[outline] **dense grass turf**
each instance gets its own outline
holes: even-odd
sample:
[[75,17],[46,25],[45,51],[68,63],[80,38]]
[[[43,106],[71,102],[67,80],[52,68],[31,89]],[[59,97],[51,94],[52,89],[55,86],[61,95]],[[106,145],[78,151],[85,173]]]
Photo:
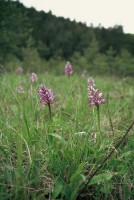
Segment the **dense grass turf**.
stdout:
[[[38,82],[30,84],[30,74],[19,76],[12,74],[0,75],[0,84],[1,88],[0,97],[0,187],[0,199],[4,200],[9,199],[20,200],[35,199],[39,200],[46,199],[65,199],[69,200],[82,199],[109,199],[120,200],[134,199],[134,129],[132,129],[127,137],[120,147],[116,149],[113,155],[101,168],[91,180],[86,188],[82,191],[86,181],[98,167],[102,161],[121,139],[134,118],[134,88],[133,79],[128,78],[124,79],[120,79],[107,77],[94,77],[96,84],[96,88],[103,92],[105,98],[107,103],[100,107],[101,133],[101,145],[97,143],[95,137],[98,134],[97,129],[97,116],[96,107],[90,108],[88,104],[87,79],[74,75],[69,78],[65,76],[57,76],[45,74],[38,75]],[[38,87],[41,83],[45,83],[47,87],[52,89],[55,95],[55,102],[51,105],[52,113],[52,120],[50,120],[48,106],[40,105],[38,94]],[[18,85],[22,85],[24,90],[22,94],[17,92]]]

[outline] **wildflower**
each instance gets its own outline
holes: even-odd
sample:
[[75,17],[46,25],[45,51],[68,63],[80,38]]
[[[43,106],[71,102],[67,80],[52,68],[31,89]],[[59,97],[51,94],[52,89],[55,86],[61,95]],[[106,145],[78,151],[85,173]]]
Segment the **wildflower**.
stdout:
[[68,61],[66,65],[65,66],[65,74],[69,76],[73,73],[72,65],[71,65],[69,61]]
[[97,123],[98,133],[97,137],[95,134],[95,139],[96,139],[99,145],[100,145],[101,141],[101,132],[100,117],[100,105],[101,105],[106,103],[104,97],[103,99],[103,94],[97,89],[94,88],[95,82],[94,84],[94,80],[90,78],[88,81],[88,87],[89,97],[88,95],[89,104],[91,107],[96,106],[97,110],[96,108],[97,112]]
[[55,97],[52,91],[50,91],[52,90],[47,88],[42,84],[41,84],[38,91],[38,95],[40,96],[40,103],[46,105],[50,105],[52,102],[53,104],[53,102],[55,98]]
[[20,93],[24,93],[24,92],[23,88],[20,84],[17,89],[17,92]]
[[33,72],[31,75],[31,79],[30,77],[31,81],[32,82],[37,82],[38,78],[37,74]]
[[21,75],[23,72],[23,68],[19,67],[16,69],[16,73],[19,75]]
[[98,89],[93,89],[95,88],[91,85],[90,87],[88,101],[89,99],[89,103],[91,107],[95,105],[95,106],[99,107],[101,105],[106,103],[104,97],[103,99],[103,94],[101,92],[100,93]]
[[102,104],[106,103],[104,97],[103,99],[103,95],[100,91],[99,93],[99,90],[94,88],[95,86],[95,82],[93,78],[89,78],[88,81],[88,86],[89,98],[88,96],[89,103],[91,107],[95,105],[96,106],[98,107]]
[[52,90],[47,88],[42,84],[41,84],[38,91],[38,95],[40,96],[40,103],[45,104],[43,105],[48,105],[49,111],[50,119],[52,119],[51,110],[51,102],[52,104],[55,99],[55,97],[52,91],[50,91]]

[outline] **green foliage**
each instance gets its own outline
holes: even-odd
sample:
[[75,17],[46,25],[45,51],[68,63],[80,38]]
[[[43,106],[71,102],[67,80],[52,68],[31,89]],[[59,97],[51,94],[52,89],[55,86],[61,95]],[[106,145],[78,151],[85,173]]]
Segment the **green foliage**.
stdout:
[[[0,166],[0,198],[3,199],[64,199],[73,200],[77,199],[79,193],[86,181],[98,167],[104,158],[113,149],[124,133],[131,122],[134,110],[132,106],[134,98],[133,92],[134,88],[133,83],[133,79],[129,77],[124,79],[120,79],[107,77],[94,77],[96,81],[96,86],[103,91],[105,99],[108,92],[108,107],[105,103],[101,108],[101,124],[102,140],[99,147],[95,140],[95,134],[97,134],[96,120],[94,109],[89,108],[87,101],[87,80],[76,75],[68,78],[65,76],[55,76],[49,73],[38,74],[39,78],[38,83],[30,84],[30,74],[19,76],[12,74],[6,74],[0,77],[1,92],[0,105],[0,155],[1,159]],[[133,144],[134,140],[133,129],[120,148],[116,149],[115,153],[90,181],[87,190],[84,191],[79,199],[109,199],[109,200],[122,198],[123,199],[133,199],[134,195],[133,190],[133,184],[134,176],[133,172],[134,164],[134,159]],[[43,82],[55,92],[56,100],[52,106],[52,121],[49,120],[48,108],[39,104],[39,99],[37,93],[38,85]],[[17,88],[20,83],[24,89],[24,94],[17,94]],[[29,91],[32,87],[33,97],[29,96]],[[109,122],[108,111],[109,108],[110,116],[113,122]]]
[[80,187],[83,183],[84,181],[85,183],[85,177],[86,176],[82,175],[82,171],[84,166],[84,163],[80,163],[82,164],[79,164],[78,168],[74,174],[70,177],[69,184],[68,184],[61,179],[57,179],[55,183],[55,187],[52,195],[53,199],[54,199],[60,195],[62,196],[60,197],[70,200],[75,200],[77,198],[78,192],[80,188]]
[[0,44],[1,48],[0,53],[1,61],[4,61],[6,57],[6,56],[10,54],[16,56],[20,59],[22,59],[22,47],[26,45],[26,41],[29,36],[31,33],[31,22],[27,19],[29,18],[25,15],[26,11],[25,8],[20,5],[19,2],[15,2],[2,0],[1,2],[0,0],[0,20],[1,18],[0,25],[0,33],[1,37],[0,38]]
[[101,173],[103,174],[96,175],[93,177],[89,184],[89,186],[99,184],[102,192],[106,194],[109,194],[111,192],[113,185],[112,181],[111,180],[113,175],[109,173]]
[[133,65],[134,61],[133,57],[134,53],[134,36],[130,34],[123,34],[123,27],[115,25],[114,27],[106,29],[102,26],[94,27],[92,26],[88,27],[84,24],[59,17],[54,16],[51,12],[46,13],[42,11],[38,12],[33,8],[27,8],[18,1],[7,0],[1,0],[0,5],[0,63],[6,67],[7,71],[11,71],[15,66],[21,64],[26,70],[24,71],[36,71],[40,72],[44,70],[44,66],[49,71],[50,69],[54,71],[58,74],[61,74],[60,63],[69,60],[74,62],[80,74],[85,69],[91,71],[91,73],[104,74],[109,74],[121,76],[134,76],[134,70]]

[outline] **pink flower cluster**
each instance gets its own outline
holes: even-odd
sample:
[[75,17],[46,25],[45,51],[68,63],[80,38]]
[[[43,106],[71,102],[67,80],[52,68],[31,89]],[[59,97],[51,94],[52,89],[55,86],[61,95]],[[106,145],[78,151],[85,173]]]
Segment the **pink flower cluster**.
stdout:
[[100,91],[99,93],[99,90],[94,88],[95,84],[94,80],[91,78],[88,80],[88,87],[89,97],[88,95],[89,104],[91,107],[94,106],[100,107],[99,106],[106,103],[105,98],[104,100],[103,95]]
[[55,97],[52,91],[51,90],[51,89],[46,88],[42,83],[39,87],[38,94],[40,97],[40,103],[46,105],[50,105],[52,102],[53,104],[53,102],[55,99]]
[[68,61],[66,65],[65,66],[65,74],[69,76],[73,73],[72,65],[71,65],[69,61]]
[[38,77],[36,73],[33,72],[31,75],[31,80],[32,84],[33,82],[37,82],[38,81]]

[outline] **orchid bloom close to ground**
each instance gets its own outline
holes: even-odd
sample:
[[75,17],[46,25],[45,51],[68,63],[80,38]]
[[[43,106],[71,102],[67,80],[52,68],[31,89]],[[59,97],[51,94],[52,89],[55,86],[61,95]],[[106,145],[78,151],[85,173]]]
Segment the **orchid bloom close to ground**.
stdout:
[[73,73],[73,69],[72,66],[69,61],[68,61],[66,65],[65,66],[65,73],[68,77],[69,76]]

